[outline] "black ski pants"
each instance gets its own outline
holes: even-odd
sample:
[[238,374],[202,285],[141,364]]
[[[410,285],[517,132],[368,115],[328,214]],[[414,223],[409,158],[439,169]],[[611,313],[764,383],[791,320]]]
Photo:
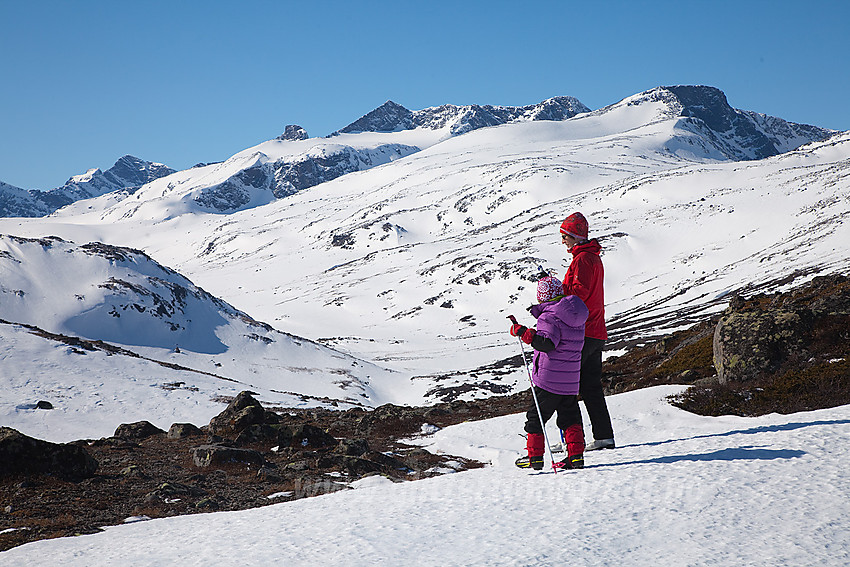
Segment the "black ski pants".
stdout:
[[[534,392],[537,398],[544,423],[557,411],[556,425],[563,431],[575,424],[582,425],[582,418],[577,395],[561,395],[552,393],[534,385]],[[528,434],[542,434],[543,430],[533,398],[530,407],[526,415],[527,419],[524,429]]]
[[581,362],[580,393],[581,398],[584,402],[592,427],[593,439],[613,439],[614,435],[611,420],[605,399],[601,381],[602,369],[602,353],[605,340],[586,337],[582,351]]

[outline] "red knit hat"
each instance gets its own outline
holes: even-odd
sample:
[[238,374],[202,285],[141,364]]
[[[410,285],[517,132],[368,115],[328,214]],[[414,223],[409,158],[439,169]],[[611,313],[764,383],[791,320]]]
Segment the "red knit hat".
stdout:
[[562,283],[557,279],[550,276],[546,276],[538,281],[537,294],[537,298],[540,303],[551,300],[553,298],[564,294]]
[[585,217],[579,212],[575,212],[566,218],[563,222],[560,228],[560,232],[574,237],[580,239],[587,239],[588,235],[588,223]]

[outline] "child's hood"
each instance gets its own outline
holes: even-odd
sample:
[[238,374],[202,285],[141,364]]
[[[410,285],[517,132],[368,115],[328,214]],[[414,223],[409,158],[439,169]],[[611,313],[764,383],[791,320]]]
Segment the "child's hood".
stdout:
[[588,314],[588,309],[582,300],[578,297],[573,295],[565,296],[558,300],[549,301],[533,305],[529,310],[534,317],[538,319],[545,313],[552,315],[568,326],[573,327],[583,326],[587,320]]

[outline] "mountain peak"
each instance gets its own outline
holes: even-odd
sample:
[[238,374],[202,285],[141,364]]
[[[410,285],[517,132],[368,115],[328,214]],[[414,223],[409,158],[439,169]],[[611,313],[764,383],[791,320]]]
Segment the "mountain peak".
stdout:
[[13,191],[14,187],[5,186],[0,197],[0,217],[12,216],[31,217],[45,216],[60,208],[79,200],[98,196],[117,190],[126,190],[132,192],[152,180],[172,174],[174,170],[160,163],[150,162],[128,154],[118,159],[112,167],[105,171],[98,168],[92,168],[81,174],[73,176],[61,187],[46,191],[32,190],[28,191],[24,190]]
[[736,110],[730,106],[724,92],[715,87],[707,86],[700,86],[678,85],[663,87],[664,89],[674,94],[682,105],[681,116],[693,117],[701,120],[712,130],[723,132],[732,128],[736,117]]
[[[658,86],[591,113],[594,117],[632,107],[647,105],[659,105],[653,120],[658,121],[677,119],[675,129],[679,132],[669,144],[670,152],[677,153],[684,147],[686,153],[703,156],[710,159],[755,160],[762,159],[792,150],[807,143],[822,140],[832,135],[834,131],[813,126],[788,122],[782,119],[733,108],[728,102],[725,93],[716,87],[701,85]],[[633,116],[637,124],[646,123],[647,117],[638,112]]]
[[370,131],[377,132],[390,132],[409,129],[412,127],[410,118],[413,113],[403,106],[391,100],[389,100],[356,121],[335,133],[354,133]]
[[297,141],[304,140],[309,138],[307,131],[299,125],[291,124],[286,126],[283,134],[276,139],[283,141]]

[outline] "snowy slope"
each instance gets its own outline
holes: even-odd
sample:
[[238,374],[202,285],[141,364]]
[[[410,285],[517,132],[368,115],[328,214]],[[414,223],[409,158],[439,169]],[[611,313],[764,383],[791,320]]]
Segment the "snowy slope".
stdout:
[[663,398],[680,387],[658,387],[609,397],[620,449],[587,454],[585,470],[558,473],[530,473],[513,467],[521,442],[521,414],[451,427],[418,441],[430,448],[482,459],[491,464],[482,469],[396,485],[378,476],[359,482],[351,490],[250,510],[150,520],[107,528],[105,533],[35,542],[0,553],[0,565],[205,565],[221,563],[307,565],[344,561],[346,565],[626,565],[662,565],[841,566],[850,562],[850,547],[844,534],[850,515],[850,473],[845,465],[845,447],[850,434],[850,406],[784,416],[706,418],[691,415],[667,405]]
[[[254,390],[265,403],[290,406],[338,403],[347,406],[411,401],[396,384],[404,377],[313,342],[275,330],[203,291],[184,277],[160,265],[137,250],[97,244],[78,245],[55,237],[37,240],[0,236],[0,331],[4,339],[0,348],[0,378],[4,386],[0,393],[1,422],[31,435],[67,441],[75,438],[110,435],[120,422],[104,419],[103,406],[133,408],[129,413],[167,428],[179,413],[186,413],[181,420],[203,424],[223,409],[221,396],[231,396],[243,390]],[[43,398],[59,410],[45,417],[27,407]],[[67,337],[106,341],[107,345],[74,342]]]

